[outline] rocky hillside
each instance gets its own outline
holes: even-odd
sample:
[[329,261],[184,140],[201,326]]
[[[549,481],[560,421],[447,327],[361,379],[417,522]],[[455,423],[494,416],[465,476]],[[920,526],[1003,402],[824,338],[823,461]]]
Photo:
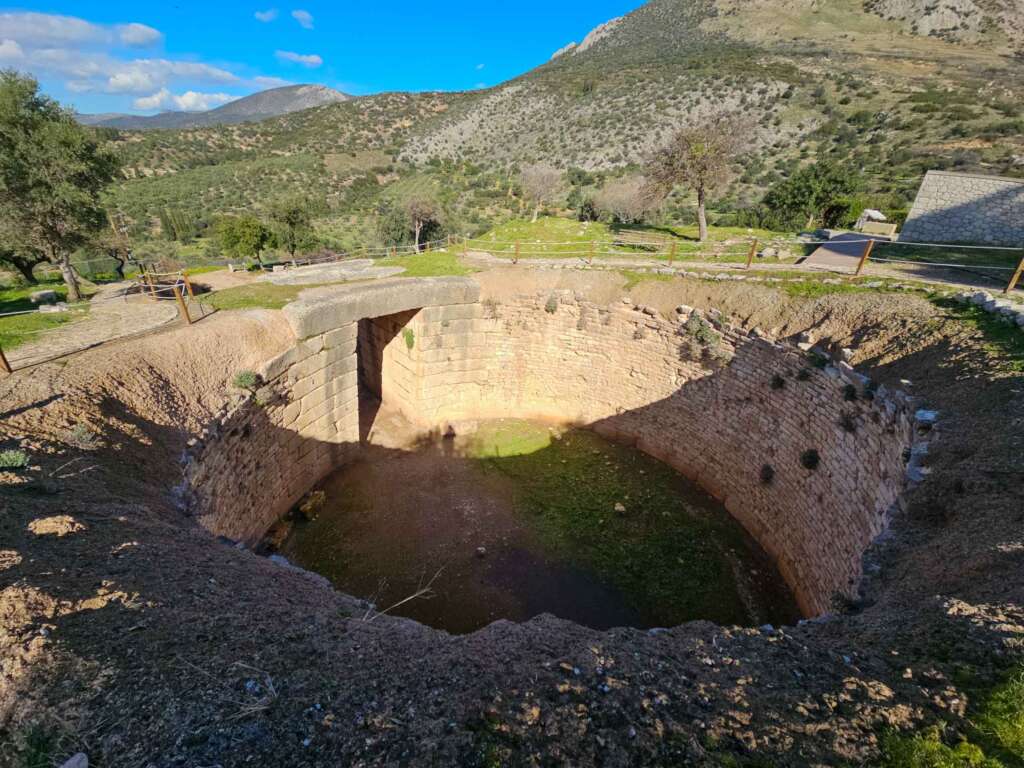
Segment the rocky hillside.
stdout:
[[[128,161],[130,180],[119,193],[119,203],[136,219],[152,216],[154,205],[195,206],[205,215],[260,204],[263,198],[290,188],[323,189],[340,202],[353,182],[368,178],[370,197],[404,174],[430,174],[443,165],[507,174],[522,164],[539,161],[617,173],[639,163],[679,125],[720,110],[733,110],[756,127],[744,174],[731,195],[736,204],[757,199],[763,190],[811,157],[823,155],[856,163],[872,191],[909,200],[925,170],[937,168],[1024,176],[1024,57],[1014,49],[1021,42],[1022,0],[652,0],[635,11],[582,34],[539,67],[493,89],[457,94],[383,94],[320,107],[263,122],[166,132],[122,132],[115,139]],[[466,187],[486,186],[467,174]],[[489,179],[496,200],[501,180]]]
[[181,129],[259,121],[324,105],[350,100],[348,95],[322,85],[311,84],[287,86],[267,90],[250,95],[205,112],[180,112],[170,111],[150,116],[128,115],[124,114],[78,115],[80,121],[92,126],[139,130],[156,129]]

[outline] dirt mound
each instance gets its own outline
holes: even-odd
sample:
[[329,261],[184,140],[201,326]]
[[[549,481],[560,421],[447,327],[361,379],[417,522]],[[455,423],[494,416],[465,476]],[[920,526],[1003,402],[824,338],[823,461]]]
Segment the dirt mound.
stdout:
[[[961,675],[988,681],[1024,654],[1024,549],[1021,545],[1024,399],[1021,375],[997,368],[981,334],[906,296],[838,295],[806,303],[748,285],[644,283],[633,290],[635,300],[671,312],[674,303],[718,307],[742,321],[783,335],[809,330],[824,344],[846,344],[880,382],[909,378],[916,393],[941,411],[941,436],[927,477],[870,559],[872,574],[864,600],[821,620],[789,628],[731,629],[700,622],[664,630],[593,631],[545,615],[521,624],[501,622],[459,638],[386,615],[367,622],[365,606],[304,573],[215,540],[177,510],[180,449],[232,395],[229,378],[282,351],[293,342],[287,325],[277,312],[220,313],[194,326],[97,350],[0,380],[2,446],[27,444],[35,466],[28,475],[3,475],[0,501],[0,763],[23,761],[28,752],[56,762],[81,749],[101,765],[618,765],[713,764],[755,756],[776,765],[856,763],[876,756],[880,730],[939,721],[962,722],[966,707]],[[514,279],[498,270],[481,276],[487,297],[505,290],[580,290],[618,301],[620,275],[587,275],[585,285],[561,271]]]

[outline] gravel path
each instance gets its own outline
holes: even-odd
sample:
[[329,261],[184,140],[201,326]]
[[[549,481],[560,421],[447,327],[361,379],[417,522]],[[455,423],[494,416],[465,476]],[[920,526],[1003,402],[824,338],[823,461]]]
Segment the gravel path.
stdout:
[[90,300],[88,313],[84,318],[39,334],[35,340],[19,346],[7,353],[8,360],[15,369],[71,354],[124,336],[152,330],[175,321],[180,315],[175,301],[154,301],[140,294],[128,295],[133,283],[120,282],[102,286]]

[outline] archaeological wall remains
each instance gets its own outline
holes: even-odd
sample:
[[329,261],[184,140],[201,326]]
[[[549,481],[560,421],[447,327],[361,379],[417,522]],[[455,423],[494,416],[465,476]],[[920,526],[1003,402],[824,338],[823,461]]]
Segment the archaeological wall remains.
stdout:
[[911,473],[918,471],[932,433],[915,419],[916,404],[901,393],[876,389],[844,363],[818,364],[804,351],[762,338],[685,307],[670,319],[628,301],[599,307],[569,293],[522,296],[508,303],[480,302],[477,284],[467,278],[435,278],[313,291],[285,309],[297,337],[294,348],[263,366],[264,388],[222,412],[190,449],[184,466],[191,511],[214,533],[252,544],[320,479],[356,452],[360,436],[359,411],[360,321],[380,317],[369,338],[380,366],[382,392],[422,429],[461,429],[465,421],[499,417],[534,417],[587,425],[609,438],[634,445],[690,477],[719,499],[774,559],[806,616],[818,615],[857,593],[864,550],[885,528]]

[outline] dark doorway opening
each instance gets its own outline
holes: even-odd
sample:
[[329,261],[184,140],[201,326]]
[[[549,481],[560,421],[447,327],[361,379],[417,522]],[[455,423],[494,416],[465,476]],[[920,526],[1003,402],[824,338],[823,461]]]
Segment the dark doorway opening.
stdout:
[[405,343],[399,337],[419,310],[415,309],[404,312],[373,318],[362,319],[358,322],[357,345],[357,373],[359,400],[359,425],[361,443],[368,440],[374,423],[388,392],[385,379],[389,374],[390,362],[400,350],[398,344]]

